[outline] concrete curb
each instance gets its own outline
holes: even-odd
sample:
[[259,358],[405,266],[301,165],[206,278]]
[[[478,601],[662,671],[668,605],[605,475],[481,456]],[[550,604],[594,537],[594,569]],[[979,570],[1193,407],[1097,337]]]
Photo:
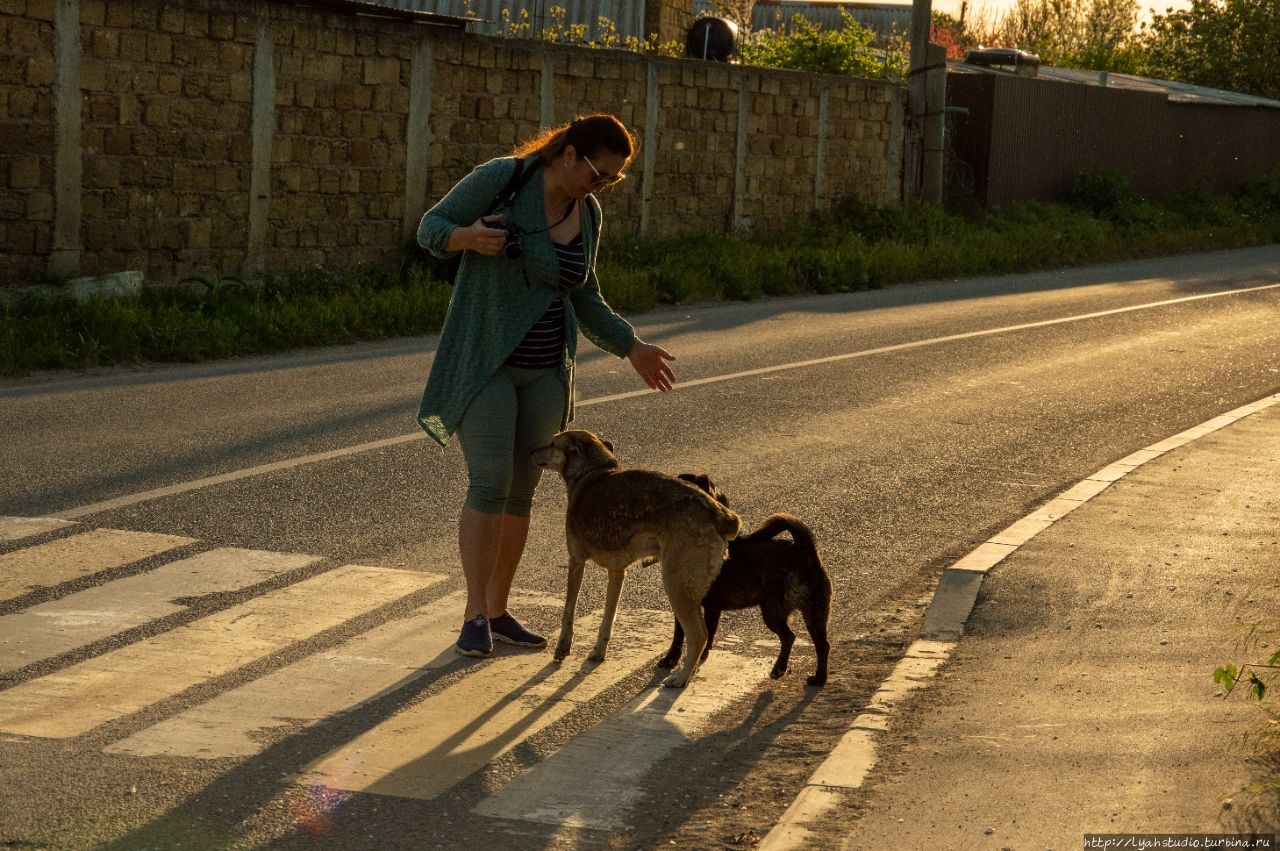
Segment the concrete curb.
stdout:
[[876,762],[876,741],[889,728],[901,704],[926,685],[947,660],[962,636],[987,572],[1031,539],[1147,462],[1279,403],[1279,393],[1223,414],[1107,465],[982,544],[942,573],[919,636],[830,754],[811,776],[784,814],[758,846],[759,851],[784,851],[813,847],[810,826],[821,822],[826,814],[846,803],[846,798],[861,787]]
[[69,279],[59,285],[35,285],[0,289],[0,304],[12,303],[26,295],[37,294],[47,297],[68,293],[78,302],[85,303],[95,295],[101,295],[108,298],[115,298],[136,295],[142,291],[144,284],[143,272],[137,271],[125,271],[97,277],[79,277]]

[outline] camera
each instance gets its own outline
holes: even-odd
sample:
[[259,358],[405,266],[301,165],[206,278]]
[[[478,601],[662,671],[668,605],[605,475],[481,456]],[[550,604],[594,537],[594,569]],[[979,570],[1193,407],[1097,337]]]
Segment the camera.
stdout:
[[493,229],[500,229],[506,232],[506,238],[503,249],[503,255],[512,260],[520,259],[523,253],[522,238],[523,233],[521,229],[513,223],[509,223],[505,221],[485,222],[486,226]]

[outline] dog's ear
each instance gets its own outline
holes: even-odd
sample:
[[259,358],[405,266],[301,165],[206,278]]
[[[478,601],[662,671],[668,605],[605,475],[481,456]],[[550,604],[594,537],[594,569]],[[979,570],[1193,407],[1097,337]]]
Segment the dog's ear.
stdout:
[[730,507],[730,502],[726,495],[719,491],[714,481],[707,475],[702,474],[697,477],[696,484],[715,500],[725,507]]
[[728,506],[729,502],[726,496],[719,492],[714,482],[705,474],[682,473],[677,476],[677,478],[693,485],[698,488],[723,505]]
[[615,452],[615,448],[611,441],[601,437],[601,441],[606,448],[611,452]]

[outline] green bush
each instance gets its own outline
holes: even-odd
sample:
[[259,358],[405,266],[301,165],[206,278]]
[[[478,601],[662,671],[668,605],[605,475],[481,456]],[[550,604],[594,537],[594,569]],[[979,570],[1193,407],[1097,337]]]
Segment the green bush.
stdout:
[[1097,216],[1121,222],[1132,222],[1140,200],[1132,188],[1129,179],[1116,169],[1108,166],[1098,166],[1084,169],[1078,173],[1073,181],[1069,199],[1072,204]]
[[793,17],[790,32],[782,27],[758,30],[745,38],[739,46],[739,54],[743,64],[863,78],[904,79],[907,71],[907,57],[898,39],[889,47],[877,48],[875,32],[856,21],[847,10],[841,9],[842,25],[838,28],[825,29],[798,14]]
[[[1080,174],[1069,204],[1022,204],[965,217],[933,204],[883,208],[853,198],[775,229],[736,235],[710,234],[605,241],[598,270],[605,297],[622,312],[638,312],[663,304],[857,290],[926,279],[1019,272],[1130,257],[1152,256],[1280,241],[1280,172],[1264,178],[1233,197],[1216,197],[1195,189],[1161,205],[1139,199],[1118,172],[1096,169]],[[255,285],[230,277],[202,278],[124,298],[93,297],[83,304],[66,295],[33,292],[0,301],[0,372],[13,375],[40,368],[73,368],[144,361],[191,361],[439,331],[451,294],[443,263],[415,250],[394,270],[344,270],[319,268],[272,276]]]

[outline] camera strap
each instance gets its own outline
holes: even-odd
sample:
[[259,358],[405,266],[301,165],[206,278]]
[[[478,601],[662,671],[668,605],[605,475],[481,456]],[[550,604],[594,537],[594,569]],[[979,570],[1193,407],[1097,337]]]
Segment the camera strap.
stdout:
[[507,182],[494,198],[486,215],[490,215],[513,204],[520,191],[541,165],[541,158],[537,157],[532,164],[527,163],[525,159],[517,159],[513,172]]
[[[515,169],[504,188],[495,196],[487,215],[491,215],[503,209],[510,209],[519,193],[535,171],[543,164],[539,156],[530,164],[523,159],[517,159]],[[529,231],[520,230],[521,235],[530,236],[548,232],[566,220],[572,212],[576,201],[571,198],[562,216],[555,222],[545,228]]]
[[[537,157],[530,165],[523,159],[517,159],[515,170],[502,190],[496,195],[488,213],[490,215],[504,209],[512,207],[517,196],[532,175],[542,164],[541,157]],[[535,235],[549,231],[565,221],[573,211],[575,200],[571,199],[563,214],[557,221],[545,228],[531,231],[522,231],[522,235]]]
[[[540,156],[531,164],[522,158],[516,158],[514,170],[502,188],[493,198],[485,215],[491,215],[502,209],[511,205],[521,190],[541,164]],[[462,251],[446,262],[445,279],[452,287],[460,269],[462,257]]]

